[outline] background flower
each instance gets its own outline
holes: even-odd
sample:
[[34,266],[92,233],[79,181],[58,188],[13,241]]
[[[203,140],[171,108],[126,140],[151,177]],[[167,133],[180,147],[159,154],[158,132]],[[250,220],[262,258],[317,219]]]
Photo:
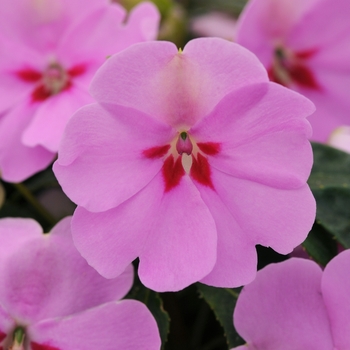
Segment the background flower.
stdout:
[[328,264],[323,272],[314,261],[295,258],[277,264],[271,264],[258,272],[256,279],[250,284],[244,287],[237,302],[234,314],[234,325],[241,336],[246,340],[247,344],[234,349],[275,350],[315,349],[322,350],[345,349],[350,348],[350,336],[348,330],[350,326],[350,283],[348,277],[350,269],[350,250],[346,250],[337,256]]
[[114,279],[106,280],[87,264],[74,247],[70,232],[70,218],[62,220],[48,235],[43,235],[40,226],[32,219],[0,219],[0,305],[0,340],[2,347],[9,349],[13,335],[20,327],[24,333],[24,349],[41,350],[67,350],[73,349],[82,350],[100,348],[107,350],[126,349],[160,349],[160,342],[156,323],[144,304],[131,300],[117,301],[127,293],[133,282],[133,268],[129,265],[122,274]]
[[332,130],[339,126],[349,124],[350,101],[348,97],[348,93],[350,86],[350,23],[347,18],[350,11],[350,2],[346,0],[302,0],[298,1],[280,0],[251,0],[245,8],[238,21],[236,36],[237,42],[246,47],[257,55],[268,71],[271,79],[297,91],[311,99],[315,103],[317,111],[309,119],[313,127],[313,140],[325,142]]
[[90,81],[97,69],[105,60],[107,56],[119,51],[136,42],[155,39],[160,15],[152,3],[142,3],[132,10],[124,24],[127,13],[120,5],[101,0],[2,0],[0,4],[0,115],[0,165],[1,175],[4,180],[12,182],[19,182],[48,166],[55,156],[65,126],[71,115],[80,107],[93,101],[88,92]]
[[99,103],[81,108],[68,125],[53,169],[65,193],[79,205],[72,222],[72,231],[76,246],[89,263],[106,277],[111,278],[121,272],[136,257],[140,257],[139,276],[145,285],[158,291],[179,290],[198,280],[211,285],[230,287],[247,283],[254,278],[256,270],[256,244],[268,245],[285,255],[304,240],[314,220],[315,204],[306,182],[312,164],[312,154],[308,139],[310,127],[305,118],[313,111],[313,105],[304,97],[269,81],[265,71],[254,55],[240,46],[221,39],[206,38],[190,41],[180,53],[172,43],[158,42],[138,44],[110,58],[97,74],[90,90]]

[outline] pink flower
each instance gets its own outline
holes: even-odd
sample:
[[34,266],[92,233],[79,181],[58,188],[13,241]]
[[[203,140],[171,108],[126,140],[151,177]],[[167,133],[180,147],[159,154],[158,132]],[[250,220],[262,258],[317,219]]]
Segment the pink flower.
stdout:
[[348,153],[350,153],[350,126],[340,126],[340,127],[334,130],[333,131],[330,135],[329,140],[328,138],[327,144],[333,147]]
[[350,1],[344,0],[251,0],[241,15],[238,24],[236,38],[238,43],[255,53],[268,70],[271,80],[278,82],[299,92],[311,99],[316,104],[316,112],[309,119],[314,131],[312,138],[317,141],[325,142],[332,130],[341,125],[349,124],[350,100],[348,94],[350,87],[350,23],[348,19],[350,11]]
[[256,279],[250,284],[244,287],[238,299],[234,313],[234,325],[241,336],[246,340],[248,344],[234,349],[269,350],[280,350],[313,349],[317,350],[350,349],[350,279],[348,278],[350,269],[350,250],[345,250],[337,256],[328,264],[323,272],[315,262],[297,258],[293,258],[281,263],[269,265],[257,273]]
[[85,350],[92,349],[115,350],[149,349],[160,350],[160,340],[156,322],[144,304],[133,300],[117,301],[127,293],[133,282],[133,270],[131,264],[118,278],[106,280],[87,264],[74,247],[70,232],[70,219],[63,219],[48,235],[43,235],[41,228],[36,222],[30,219],[1,219],[0,224],[0,278],[1,282],[0,297],[0,349],[9,349],[13,343],[13,334],[24,333],[16,349],[47,350]]
[[158,291],[176,291],[196,281],[216,286],[235,286],[250,282],[256,274],[256,243],[270,246],[282,253],[287,253],[304,240],[313,222],[315,214],[315,203],[306,181],[312,164],[312,152],[307,138],[310,133],[310,126],[305,117],[314,110],[313,105],[304,97],[269,81],[265,70],[252,53],[236,44],[217,38],[204,38],[191,41],[179,52],[173,43],[155,42],[138,44],[110,58],[95,76],[91,90],[98,103],[84,108],[77,112],[68,125],[62,141],[54,171],[65,192],[78,206],[72,221],[72,231],[76,246],[89,263],[108,279],[117,276],[135,258],[140,257],[139,276],[144,285]]
[[19,182],[48,166],[54,158],[65,126],[71,115],[80,107],[93,101],[88,92],[90,81],[99,66],[105,61],[107,56],[119,51],[137,42],[156,38],[159,15],[154,5],[145,2],[134,8],[125,24],[126,11],[119,5],[102,0],[1,0],[0,5],[0,115],[0,168],[2,179],[12,182]]

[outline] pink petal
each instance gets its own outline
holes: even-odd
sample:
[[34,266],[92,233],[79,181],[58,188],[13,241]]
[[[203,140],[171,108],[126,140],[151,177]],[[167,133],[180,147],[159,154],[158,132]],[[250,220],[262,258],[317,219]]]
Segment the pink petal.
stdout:
[[350,326],[350,302],[349,304],[350,286],[349,274],[350,268],[350,250],[345,250],[333,259],[325,268],[322,278],[322,292],[325,305],[329,316],[334,343],[334,349],[346,349],[350,348],[350,336],[349,332]]
[[310,173],[313,158],[310,144],[307,139],[310,135],[310,126],[305,117],[314,111],[314,107],[310,101],[300,95],[293,92],[276,84],[269,83],[253,85],[227,95],[217,106],[214,111],[191,129],[191,134],[199,140],[203,140],[220,143],[220,152],[209,159],[210,164],[217,169],[233,176],[254,181],[277,188],[288,189],[297,188],[304,185]]
[[[266,72],[256,58],[250,52],[239,46],[219,38],[205,38],[193,40],[187,44],[182,53],[170,42],[153,42],[138,44],[110,58],[100,70],[93,81],[90,91],[97,101],[130,106],[168,123],[173,126],[190,126],[210,112],[214,107],[226,94],[235,89],[257,82],[267,81]],[[124,69],[127,64],[128,70]]]
[[54,96],[41,103],[32,121],[23,134],[22,140],[25,145],[29,147],[42,146],[55,154],[58,150],[59,144],[61,140],[66,124],[73,114],[80,107],[94,101],[88,93],[73,86],[73,87]]
[[115,208],[101,213],[92,213],[86,210],[82,207],[78,207],[74,215],[72,222],[72,233],[75,245],[79,251],[92,267],[96,269],[100,274],[107,278],[113,278],[119,275],[134,259],[140,255],[144,248],[146,239],[149,233],[155,217],[159,209],[164,187],[163,181],[160,172],[148,185],[137,194]]
[[216,192],[207,187],[197,185],[203,200],[208,207],[215,221],[217,232],[217,257],[215,265],[212,271],[199,282],[218,287],[237,287],[249,283],[255,278],[257,267],[257,256],[254,242],[250,241],[246,234],[241,228],[232,214],[220,199]]
[[100,306],[66,318],[47,320],[33,325],[28,328],[28,335],[32,342],[53,347],[59,350],[83,350],[92,349],[115,350],[160,350],[161,342],[156,322],[150,312],[145,305],[140,302],[132,300],[125,300],[120,302],[111,302]]
[[341,36],[347,36],[349,40],[350,25],[348,19],[348,15],[350,12],[350,4],[348,0],[328,1],[322,1],[318,0],[315,4],[294,27],[285,44],[296,49],[305,49],[325,47],[328,43],[332,44],[332,42]]
[[78,62],[87,62],[92,63],[97,62],[101,65],[108,56],[120,50],[118,41],[118,37],[122,22],[126,15],[126,11],[118,4],[114,3],[100,8],[92,12],[82,20],[78,22],[68,30],[62,38],[60,44],[57,49],[58,56],[68,65],[76,64]]
[[36,107],[32,106],[25,102],[4,115],[0,118],[0,166],[1,176],[5,181],[14,182],[20,182],[41,170],[45,169],[53,160],[54,154],[40,146],[34,147],[26,147],[21,141],[22,134],[30,122],[32,117],[35,113]]
[[128,20],[123,29],[123,32],[120,36],[120,41],[125,40],[125,47],[129,46],[134,43],[151,40],[156,40],[158,35],[158,30],[160,19],[160,15],[158,10],[156,6],[151,2],[142,2],[137,5],[133,7],[128,16]]
[[55,173],[63,189],[73,201],[91,211],[103,211],[113,208],[131,197],[147,185],[160,170],[163,164],[162,159],[149,159],[143,155],[143,151],[154,146],[168,144],[174,136],[174,131],[168,126],[161,123],[138,111],[132,109],[114,105],[102,107],[98,105],[90,105],[78,111],[71,120],[66,129],[59,152],[59,157],[54,166]]
[[101,304],[118,299],[125,295],[132,285],[133,279],[133,270],[130,265],[120,277],[110,280],[106,280],[87,264],[74,247],[70,234],[70,217],[58,223],[50,234],[43,235],[32,220],[26,219],[15,219],[5,221],[4,239],[9,242],[11,249],[3,263],[1,271],[2,288],[0,292],[1,303],[11,315],[21,322],[27,323],[36,322],[49,317],[57,317],[70,315]]
[[154,216],[154,221],[143,250],[140,255],[139,274],[141,281],[148,287],[159,292],[168,291],[177,291],[201,279],[209,273],[215,264],[217,245],[217,236],[215,223],[206,205],[201,198],[200,194],[188,176],[184,176],[178,186],[165,193],[158,209]]
[[234,325],[238,332],[253,349],[284,350],[309,349],[326,350],[333,350],[333,344],[329,321],[322,297],[321,290],[321,283],[322,271],[314,262],[307,260],[294,258],[278,264],[271,264],[259,271],[255,280],[250,284],[244,287],[238,299],[234,313]]
[[316,209],[315,201],[311,192],[307,185],[295,190],[288,190],[278,189],[247,180],[235,178],[213,168],[212,175],[214,186],[219,197],[235,219],[247,237],[248,241],[265,246],[269,246],[281,254],[288,254],[298,245],[304,241],[314,222]]

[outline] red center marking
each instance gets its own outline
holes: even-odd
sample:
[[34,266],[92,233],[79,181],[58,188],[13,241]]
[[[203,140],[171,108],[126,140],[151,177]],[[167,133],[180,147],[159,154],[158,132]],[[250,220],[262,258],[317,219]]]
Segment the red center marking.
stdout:
[[61,349],[45,344],[40,344],[33,342],[31,342],[30,345],[31,345],[31,349],[34,350],[59,350]]
[[[58,74],[55,81],[55,77],[46,76],[46,74],[50,74],[50,66],[47,71],[42,73],[36,70],[31,68],[27,68],[20,70],[16,72],[17,77],[23,81],[29,83],[37,83],[31,95],[33,102],[41,102],[56,94],[66,90],[70,89],[72,85],[72,79],[85,73],[86,71],[86,64],[79,64],[72,67],[65,72],[62,67],[62,75]],[[58,83],[59,88],[58,92],[54,87],[55,83]],[[44,80],[48,77],[51,82],[48,82]],[[58,64],[57,67],[61,67]]]
[[283,70],[287,76],[295,83],[302,87],[317,90],[322,90],[314,75],[312,71],[308,66],[305,61],[312,57],[317,51],[316,49],[313,49],[295,52],[293,56],[289,57],[283,53],[283,49],[277,50],[280,54],[276,54],[276,59],[278,63],[276,63],[268,69],[268,74],[270,80],[285,86],[288,86],[288,82],[283,77],[283,73],[280,71]]
[[170,147],[169,143],[168,145],[161,146],[157,146],[147,149],[142,152],[144,156],[151,159],[155,158],[159,158],[165,156],[168,151],[169,151]]
[[191,177],[196,181],[201,184],[205,186],[209,187],[214,190],[214,187],[211,178],[211,171],[209,163],[206,157],[205,157],[199,153],[197,155],[197,159],[192,155],[193,160],[190,172]]
[[0,331],[0,342],[4,340],[6,338],[7,334],[3,333],[4,332]]
[[163,178],[165,183],[165,192],[169,191],[175,187],[180,183],[181,179],[185,174],[185,171],[182,165],[181,156],[177,157],[176,161],[174,161],[174,157],[175,156],[171,155],[165,159],[162,169]]
[[197,143],[197,145],[202,152],[208,155],[215,155],[219,153],[221,148],[221,147],[220,143],[212,142],[207,142],[205,143]]

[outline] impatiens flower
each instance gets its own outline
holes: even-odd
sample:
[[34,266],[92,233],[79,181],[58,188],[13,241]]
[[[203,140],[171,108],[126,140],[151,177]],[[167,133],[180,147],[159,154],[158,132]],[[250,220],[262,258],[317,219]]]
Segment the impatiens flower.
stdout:
[[11,219],[0,219],[0,348],[6,350],[10,349],[23,350],[90,350],[94,349],[113,350],[136,350],[141,349],[160,350],[159,334],[155,320],[144,304],[133,300],[117,301],[127,293],[133,282],[133,270],[131,264],[118,278],[106,280],[87,264],[74,247],[70,232],[70,218],[62,220],[49,234],[43,235],[41,228],[36,222],[30,219]]
[[91,91],[98,103],[81,108],[71,120],[65,132],[54,171],[65,192],[78,206],[72,221],[73,238],[78,249],[91,265],[105,277],[111,278],[121,273],[130,262],[139,257],[139,277],[145,285],[157,291],[176,291],[197,281],[216,286],[235,286],[250,282],[256,274],[256,243],[269,246],[282,253],[288,253],[304,240],[313,222],[315,214],[315,203],[306,181],[311,168],[312,154],[308,140],[311,130],[306,118],[315,108],[306,98],[279,85],[269,82],[266,72],[255,56],[239,45],[217,38],[203,38],[190,41],[181,52],[171,42],[154,42],[137,44],[110,58],[98,72],[93,81]]
[[87,90],[92,76],[109,55],[119,51],[137,42],[156,38],[159,15],[154,5],[150,3],[143,3],[133,9],[125,24],[126,12],[120,5],[110,3],[106,0],[0,0],[0,170],[2,179],[12,182],[18,182],[49,166],[58,150],[58,145],[67,121],[78,108],[93,101]]
[[345,250],[337,256],[328,264],[323,272],[315,262],[305,259],[293,258],[281,263],[269,265],[257,273],[256,279],[250,284],[244,287],[238,299],[234,313],[234,325],[239,334],[243,337],[247,344],[234,349],[241,350],[302,350],[306,349],[325,350],[345,350],[350,349],[350,281],[349,277],[350,265],[350,250]]
[[237,42],[255,53],[267,69],[269,73],[270,79],[297,91],[311,99],[316,104],[316,112],[309,119],[313,129],[312,139],[322,142],[326,141],[332,130],[341,125],[349,124],[350,101],[349,97],[350,81],[350,1],[343,0],[250,0],[240,17],[237,28],[236,37]]

